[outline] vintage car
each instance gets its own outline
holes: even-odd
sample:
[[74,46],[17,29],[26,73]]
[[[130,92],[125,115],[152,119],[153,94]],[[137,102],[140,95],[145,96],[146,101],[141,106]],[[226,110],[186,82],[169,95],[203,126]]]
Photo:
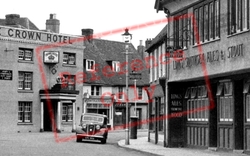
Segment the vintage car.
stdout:
[[107,139],[108,133],[108,127],[109,129],[108,123],[108,119],[106,115],[91,113],[83,113],[81,116],[80,120],[80,124],[78,128],[77,126],[76,133],[76,142],[81,142],[83,139],[88,140],[100,140],[102,144],[105,144]]

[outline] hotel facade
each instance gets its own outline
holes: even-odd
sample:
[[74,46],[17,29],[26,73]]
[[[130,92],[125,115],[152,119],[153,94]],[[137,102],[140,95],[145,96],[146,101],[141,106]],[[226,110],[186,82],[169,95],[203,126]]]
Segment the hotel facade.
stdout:
[[26,18],[22,18],[16,14],[6,15],[6,19],[1,19],[0,34],[0,49],[1,47],[0,60],[1,64],[0,69],[0,83],[1,89],[0,93],[1,97],[0,104],[1,127],[0,132],[22,132],[55,131],[59,132],[64,131],[74,131],[76,127],[76,119],[79,118],[82,111],[82,83],[77,83],[76,80],[80,81],[78,73],[83,72],[83,58],[84,48],[83,40],[75,41],[82,36],[65,35],[59,33],[59,22],[55,17],[55,15],[51,15],[46,25],[46,31],[38,30],[34,24]]

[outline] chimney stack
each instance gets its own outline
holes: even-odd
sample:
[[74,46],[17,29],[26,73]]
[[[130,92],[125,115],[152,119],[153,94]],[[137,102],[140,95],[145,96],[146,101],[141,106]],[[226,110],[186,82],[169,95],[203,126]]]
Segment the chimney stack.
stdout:
[[150,45],[151,44],[153,39],[148,39],[145,41],[145,45],[146,49],[148,49]]
[[59,33],[60,23],[60,21],[56,19],[56,14],[50,14],[50,19],[46,20],[46,30],[51,31],[55,33]]
[[6,18],[6,25],[18,25],[19,24],[18,21],[20,19],[20,15],[18,14],[9,14],[5,16]]
[[137,50],[139,54],[140,54],[143,59],[145,55],[144,56],[145,49],[145,45],[144,47],[142,43],[144,42],[141,40],[140,39],[140,43],[138,47],[137,45]]
[[87,29],[82,29],[82,36],[85,36],[88,41],[91,42],[93,38],[93,34],[94,30],[89,28]]

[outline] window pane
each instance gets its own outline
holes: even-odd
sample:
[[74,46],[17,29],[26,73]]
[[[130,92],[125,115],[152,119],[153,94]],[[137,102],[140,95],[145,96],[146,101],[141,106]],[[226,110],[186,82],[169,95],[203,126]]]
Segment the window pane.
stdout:
[[100,95],[100,86],[96,86],[96,95]]
[[208,20],[209,20],[208,17],[209,19],[208,13],[209,13],[208,9],[208,5],[205,5],[204,10],[204,35],[205,41],[209,39],[209,38],[208,34],[209,35],[208,33],[209,29],[208,31],[209,26],[208,28],[209,23]]
[[[197,44],[198,43],[197,38],[198,40],[197,36],[198,37],[197,35],[199,35],[199,20],[198,16],[199,18],[198,13],[198,9],[195,9],[194,15],[195,17],[194,21],[195,20],[194,24],[195,23],[194,25],[193,23],[194,27],[194,31],[193,29],[194,35],[193,40],[194,38],[194,45],[196,43]],[[196,25],[196,29],[195,27]]]
[[247,28],[247,0],[242,0],[242,22],[243,30],[246,30]]
[[247,95],[246,100],[246,121],[249,122],[250,122],[250,95]]
[[24,58],[24,50],[20,50],[19,48],[19,54],[18,58],[21,60],[25,59]]
[[25,50],[25,60],[32,60],[32,51],[28,50]]
[[203,15],[203,7],[200,7],[199,10],[199,33],[200,41],[204,42],[202,41],[204,41],[203,34],[203,29],[204,31],[203,26],[203,18],[204,20]]
[[63,54],[63,63],[67,64],[68,62],[68,54]]
[[75,54],[71,54],[70,53],[69,58],[68,64],[73,65],[75,65]]
[[217,0],[215,0],[215,36],[218,37],[219,37],[219,1]]
[[119,99],[123,99],[123,88],[122,87],[118,87],[119,98],[118,96]]
[[205,120],[208,121],[208,116],[209,110],[208,105],[209,107],[209,100],[210,99],[206,98],[205,103],[206,110],[205,111]]
[[220,121],[224,121],[224,99],[223,101],[224,97],[220,97]]
[[73,106],[72,105],[68,105],[68,113],[67,111],[68,115],[68,121],[72,121],[73,119]]
[[18,112],[18,122],[23,122],[23,112]]
[[187,102],[187,108],[188,112],[187,117],[188,121],[189,121],[191,117],[190,112],[191,108],[190,101],[189,99]]
[[241,24],[242,20],[241,18],[242,18],[241,14],[242,10],[241,6],[242,8],[242,2],[241,4],[242,0],[235,0],[239,3],[235,4],[237,5],[237,30],[241,30],[242,28],[242,24],[241,26],[242,22]]
[[234,113],[233,104],[233,100],[232,96],[230,97],[229,98],[229,121],[233,121],[233,111]]
[[183,19],[181,15],[179,18],[179,38],[178,36],[179,40],[179,45],[182,49],[183,47]]
[[211,35],[209,35],[212,40],[214,37],[214,24],[213,26],[214,20],[214,14],[213,10],[214,6],[213,7],[213,3],[214,2],[210,3],[209,10],[210,8],[209,15],[209,34]]
[[30,102],[19,102],[18,105],[18,122],[31,122],[32,120],[32,103]]
[[96,95],[94,94],[95,88],[95,86],[91,86],[91,95]]
[[142,87],[138,87],[138,99],[142,99]]

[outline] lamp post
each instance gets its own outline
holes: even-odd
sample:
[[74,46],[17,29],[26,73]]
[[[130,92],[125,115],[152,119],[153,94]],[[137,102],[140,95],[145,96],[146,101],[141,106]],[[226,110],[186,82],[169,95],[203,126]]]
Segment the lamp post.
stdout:
[[129,29],[128,30],[126,27],[124,35],[123,33],[122,35],[123,37],[123,41],[128,44],[125,45],[126,64],[126,95],[127,99],[125,99],[126,103],[126,120],[125,135],[125,145],[129,145],[129,115],[128,100],[129,100],[128,95],[128,56],[129,44],[132,38],[132,34],[128,33]]

